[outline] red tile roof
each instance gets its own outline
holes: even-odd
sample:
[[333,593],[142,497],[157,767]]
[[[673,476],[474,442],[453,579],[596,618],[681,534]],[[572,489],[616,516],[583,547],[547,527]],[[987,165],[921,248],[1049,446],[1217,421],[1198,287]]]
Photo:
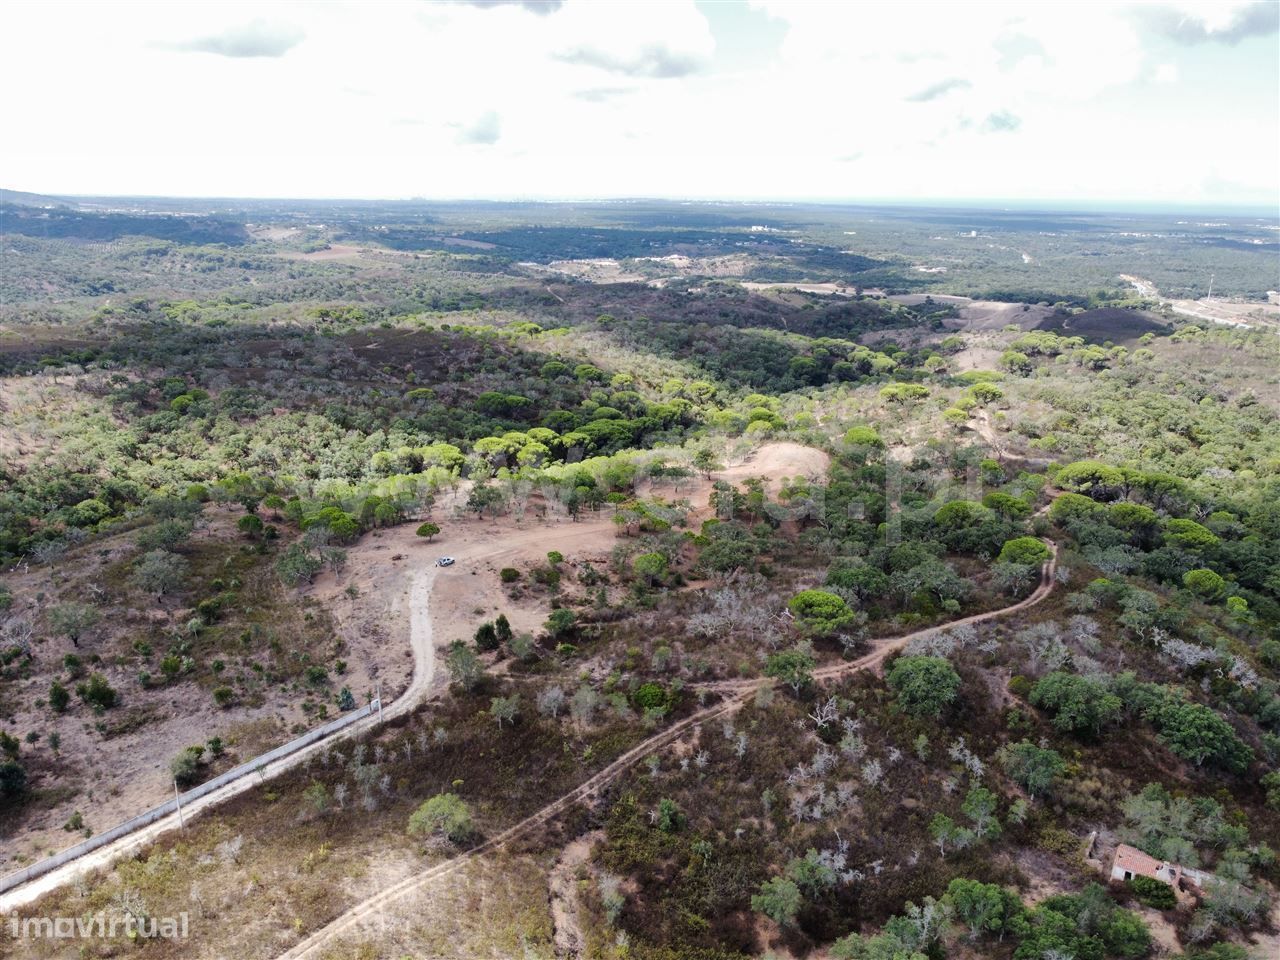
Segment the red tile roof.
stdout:
[[1117,848],[1113,866],[1137,875],[1158,879],[1157,872],[1165,864],[1140,850],[1125,844],[1121,844]]

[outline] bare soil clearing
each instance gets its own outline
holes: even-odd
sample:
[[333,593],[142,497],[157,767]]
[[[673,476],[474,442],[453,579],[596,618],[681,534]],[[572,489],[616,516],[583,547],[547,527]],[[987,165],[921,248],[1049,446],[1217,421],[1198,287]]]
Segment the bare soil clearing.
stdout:
[[326,248],[310,252],[282,251],[276,254],[285,259],[291,259],[309,261],[327,261],[358,257],[371,251],[365,248],[342,244],[333,244]]
[[[62,715],[42,705],[52,675],[46,668],[23,682],[10,729],[43,731],[45,739],[27,749],[45,770],[55,771],[58,788],[36,804],[27,805],[4,843],[0,874],[17,868],[16,855],[36,859],[79,842],[83,837],[62,827],[77,810],[88,828],[99,833],[173,796],[169,762],[183,749],[219,736],[229,748],[210,776],[291,739],[292,727],[316,724],[299,706],[299,698],[272,684],[256,692],[261,699],[225,710],[216,705],[209,691],[191,679],[157,680],[147,688],[136,683],[137,666],[117,663],[117,655],[135,640],[151,637],[153,630],[178,631],[188,610],[179,603],[148,597],[144,606],[121,605],[120,587],[110,582],[115,568],[137,552],[132,529],[77,548],[58,566],[23,567],[5,575],[4,581],[18,597],[89,598],[104,590],[119,616],[107,615],[80,638],[78,648],[59,636],[36,641],[33,648],[42,662],[56,666],[64,654],[73,653],[87,661],[84,671],[101,671],[121,694],[122,703],[98,717],[76,698]],[[239,539],[234,526],[238,512],[209,507],[186,547],[193,554],[212,548],[220,550]],[[270,604],[275,587],[250,583],[241,596],[256,606]],[[13,613],[39,623],[41,607],[23,602]],[[62,742],[55,756],[47,746],[47,733],[56,732]]]
[[893,295],[889,299],[907,306],[917,306],[929,300],[939,304],[948,304],[958,308],[959,318],[942,321],[949,329],[971,331],[998,331],[1011,324],[1024,330],[1037,329],[1045,319],[1053,315],[1054,309],[1045,305],[973,300],[967,297],[936,294]]
[[[329,573],[318,579],[309,594],[333,612],[338,629],[348,643],[352,688],[380,686],[387,718],[412,711],[426,695],[440,693],[444,684],[436,682],[437,647],[470,636],[478,622],[495,614],[496,570],[502,566],[544,562],[548,551],[557,550],[570,557],[605,557],[619,536],[609,513],[603,511],[594,518],[577,522],[551,513],[546,520],[517,519],[446,521],[444,533],[429,544],[408,524],[367,536],[349,551],[347,566],[340,580]],[[826,473],[830,459],[824,452],[792,442],[766,443],[741,462],[718,472],[717,477],[736,482],[748,477],[766,477],[774,490],[784,476],[820,477]],[[5,909],[28,902],[90,868],[106,865],[179,824],[172,816],[5,894],[0,904]],[[188,817],[296,765],[331,741],[324,741],[275,762],[258,777],[245,778],[210,794],[186,812]],[[95,828],[102,830],[166,798],[158,793],[166,782],[152,778],[143,793],[129,795],[95,813]],[[514,629],[535,631],[546,617],[545,607],[535,600],[516,606],[501,598]],[[211,733],[201,712],[173,706],[174,719],[189,742],[200,742]],[[680,491],[704,517],[711,481],[698,479]],[[152,771],[162,770],[176,750],[169,738],[157,739],[164,756],[146,757]],[[433,561],[444,553],[458,561],[449,568],[437,568]],[[400,638],[408,635],[411,647],[405,651]],[[357,587],[354,599],[345,593],[350,585]],[[365,729],[363,721],[351,729]]]
[[577,874],[580,867],[589,861],[592,849],[604,836],[604,832],[597,830],[578,837],[565,846],[549,874],[548,883],[556,953],[562,957],[579,957],[585,942],[580,920],[580,905]]
[[[479,622],[505,612],[515,630],[537,632],[547,615],[545,601],[530,598],[514,603],[497,590],[497,573],[503,566],[520,567],[545,562],[548,551],[557,550],[571,560],[605,562],[619,535],[608,510],[575,522],[549,509],[546,520],[528,514],[523,518],[441,520],[442,532],[431,543],[416,535],[412,523],[371,534],[349,550],[347,565],[340,579],[328,572],[317,580],[311,594],[333,614],[353,656],[381,686],[384,701],[399,697],[413,679],[413,690],[426,690],[418,681],[426,672],[422,663],[454,640],[470,638]],[[716,472],[716,478],[736,483],[750,477],[764,477],[768,490],[777,491],[783,477],[822,478],[830,467],[828,454],[790,441],[764,444],[741,462]],[[713,482],[698,477],[681,487],[678,496],[690,500],[697,518],[711,515],[707,503]],[[453,567],[437,568],[434,561],[443,554],[456,558]],[[397,644],[407,633],[411,637],[413,660]],[[671,495],[670,487],[657,490],[641,489],[644,495]],[[352,585],[359,593],[353,600],[344,593]]]
[[775,290],[793,290],[806,293],[852,297],[857,295],[857,290],[853,287],[842,283],[826,282],[767,282],[743,281],[740,286],[755,292]]
[[1267,302],[1227,300],[1206,298],[1195,300],[1174,300],[1164,297],[1152,282],[1136,276],[1120,275],[1121,279],[1133,286],[1141,296],[1157,300],[1169,306],[1175,313],[1192,318],[1205,320],[1222,325],[1241,327],[1280,327],[1280,305],[1273,296]]
[[301,232],[298,228],[266,225],[254,227],[250,226],[248,233],[256,240],[271,242],[280,242],[291,238]]

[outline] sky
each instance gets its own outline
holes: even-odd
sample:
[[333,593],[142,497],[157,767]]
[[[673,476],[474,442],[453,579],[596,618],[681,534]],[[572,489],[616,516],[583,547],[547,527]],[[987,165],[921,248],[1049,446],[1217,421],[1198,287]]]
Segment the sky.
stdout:
[[798,200],[1006,200],[1264,207],[1280,206],[1280,2],[993,2],[887,3],[790,0],[475,0],[471,2],[336,2],[10,3],[0,8],[7,138],[0,148],[0,186],[39,193],[174,196],[362,198],[530,198],[647,197]]

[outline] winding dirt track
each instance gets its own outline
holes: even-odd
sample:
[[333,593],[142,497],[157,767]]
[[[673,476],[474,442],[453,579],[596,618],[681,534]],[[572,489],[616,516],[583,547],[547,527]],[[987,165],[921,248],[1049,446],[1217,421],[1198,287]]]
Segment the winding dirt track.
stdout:
[[[626,752],[580,785],[523,820],[457,857],[444,861],[378,892],[355,906],[281,955],[277,960],[299,960],[317,956],[319,951],[335,938],[358,928],[361,923],[374,919],[394,901],[460,869],[475,859],[499,848],[547,822],[580,801],[589,799],[639,760],[676,739],[691,728],[738,710],[761,688],[776,685],[776,681],[764,679],[751,681],[735,681],[720,688],[727,697],[718,703],[695,712]],[[814,671],[815,680],[824,681],[871,669],[878,669],[888,657],[914,639],[945,631],[964,624],[974,624],[1008,616],[1038,604],[1048,597],[1054,589],[1057,554],[1057,543],[1046,540],[1052,555],[1042,568],[1041,580],[1035,591],[1022,600],[1002,609],[974,615],[902,636],[875,642],[876,649],[857,660],[835,664]]]
[[[270,779],[280,776],[340,740],[416,709],[431,690],[436,674],[434,630],[428,603],[437,580],[462,576],[459,566],[443,569],[428,565],[412,572],[407,596],[410,612],[410,642],[415,665],[407,690],[384,708],[382,718],[370,717],[357,722],[334,735],[256,769],[182,808],[186,820]],[[597,518],[575,523],[559,522],[509,531],[496,541],[483,525],[458,525],[449,551],[461,561],[497,561],[527,557],[541,558],[549,548],[606,549],[616,536],[611,520]],[[107,867],[181,825],[183,820],[176,812],[0,895],[0,913],[23,906],[95,869]],[[717,472],[721,478],[735,481],[750,476],[819,475],[826,474],[830,459],[819,450],[783,440],[765,444],[748,454],[743,462]],[[691,481],[679,495],[705,503],[710,481]],[[400,537],[403,547],[416,541],[410,525],[389,533],[388,539]],[[444,616],[440,626],[453,627],[452,617]]]

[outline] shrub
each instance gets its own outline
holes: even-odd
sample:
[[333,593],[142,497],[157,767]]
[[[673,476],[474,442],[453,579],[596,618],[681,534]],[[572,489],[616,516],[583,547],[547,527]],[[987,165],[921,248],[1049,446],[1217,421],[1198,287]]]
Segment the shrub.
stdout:
[[1051,551],[1044,542],[1035,537],[1026,536],[1012,539],[1005,542],[997,559],[998,563],[1010,563],[1036,567],[1051,557]]
[[1079,853],[1080,847],[1080,839],[1062,828],[1050,826],[1041,830],[1036,839],[1036,844],[1040,849],[1066,857],[1071,857]]
[[171,774],[179,786],[191,786],[199,777],[200,763],[204,750],[204,746],[192,746],[184,749],[171,761],[170,768]]
[[1055,750],[1044,748],[1025,740],[1018,743],[1006,745],[999,753],[1000,762],[1011,778],[1026,789],[1031,797],[1048,792],[1066,769],[1066,762]]
[[1121,699],[1109,690],[1101,680],[1059,672],[1049,673],[1037,683],[1031,692],[1030,703],[1051,713],[1053,725],[1059,730],[1082,736],[1097,737],[1104,728],[1118,717],[1123,705]]
[[8,799],[14,799],[25,793],[27,786],[27,777],[25,768],[17,760],[6,760],[0,763],[0,797]]
[[493,624],[496,636],[500,643],[509,644],[513,637],[513,631],[509,621],[505,614],[499,614]]
[[1251,960],[1249,952],[1245,947],[1234,944],[1224,943],[1219,943],[1205,948],[1193,948],[1186,953],[1186,960]]
[[544,628],[549,636],[557,638],[567,634],[572,631],[576,623],[576,617],[571,610],[561,608],[553,611],[544,624]]
[[854,619],[854,613],[849,608],[845,600],[839,596],[823,590],[809,589],[797,593],[788,603],[788,609],[798,620],[805,632],[819,636],[828,636],[851,624]]
[[541,585],[553,588],[558,586],[561,580],[562,576],[559,570],[551,566],[540,566],[534,568],[531,573],[532,579]]
[[521,575],[518,569],[510,567],[505,567],[501,569],[499,574],[501,582],[505,584],[510,584],[519,580]]
[[946,707],[956,699],[960,685],[960,678],[948,660],[940,657],[926,656],[906,656],[897,658],[887,678],[889,685],[897,695],[899,706],[907,713],[918,718],[937,718]]
[[352,693],[348,687],[344,686],[338,695],[337,700],[337,705],[340,710],[345,711],[349,711],[355,709],[356,705],[355,699]]
[[230,687],[226,686],[219,686],[213,690],[213,698],[218,707],[225,708],[229,707],[234,702],[235,696],[234,690]]
[[474,641],[477,648],[482,651],[492,651],[498,649],[500,644],[494,624],[490,622],[484,622],[476,631],[474,635]]
[[107,710],[118,704],[118,694],[110,685],[103,675],[95,672],[90,676],[86,682],[76,686],[77,695],[85,702],[97,710]]
[[662,553],[652,552],[636,556],[631,563],[635,575],[651,585],[658,583],[665,579],[668,573],[668,561]]
[[146,553],[135,565],[133,580],[143,590],[159,595],[164,595],[180,586],[188,575],[188,565],[186,560],[164,549],[155,549]]
[[1182,577],[1184,586],[1206,601],[1218,598],[1226,590],[1226,581],[1217,573],[1209,569],[1202,568],[1188,571]]
[[762,883],[759,894],[751,896],[751,909],[763,914],[781,926],[789,926],[794,923],[803,901],[801,892],[795,881],[782,877],[776,877]]
[[427,800],[410,816],[408,830],[411,835],[432,834],[442,835],[453,843],[463,843],[473,834],[474,830],[470,811],[465,802],[454,793],[441,793]]
[[659,802],[657,809],[655,822],[658,829],[666,833],[674,833],[681,829],[684,823],[684,817],[675,801],[668,798],[662,798]]
[[59,681],[53,680],[50,685],[48,699],[51,709],[57,713],[63,713],[69,705],[70,695],[66,688]]
[[1137,899],[1145,905],[1161,910],[1169,910],[1176,908],[1177,900],[1173,888],[1160,880],[1144,876],[1135,876],[1127,883]]
[[1009,679],[1007,686],[1008,691],[1017,697],[1025,699],[1030,695],[1034,685],[1030,679],[1022,675],[1015,675]]
[[669,705],[669,695],[664,685],[656,682],[646,682],[636,689],[633,695],[633,701],[639,710],[646,711],[653,709],[666,709]]

